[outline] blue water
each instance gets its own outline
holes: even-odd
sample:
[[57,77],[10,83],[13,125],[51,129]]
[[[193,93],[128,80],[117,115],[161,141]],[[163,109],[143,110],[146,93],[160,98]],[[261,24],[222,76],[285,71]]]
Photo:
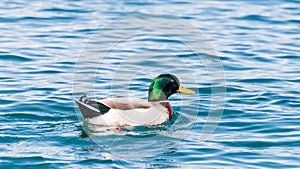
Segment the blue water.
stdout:
[[[299,35],[300,23],[300,1],[277,0],[269,1],[252,1],[248,0],[232,1],[122,1],[101,2],[77,0],[61,1],[0,1],[0,88],[0,168],[25,167],[68,168],[248,168],[299,168],[300,154],[300,74],[299,67],[300,39]],[[198,91],[194,96],[174,95],[170,100],[177,115],[169,123],[161,126],[130,128],[119,133],[99,126],[89,126],[81,121],[72,97],[85,93],[91,96],[104,97],[117,94],[147,98],[147,88],[152,78],[161,72],[169,72],[177,75],[186,86]],[[177,17],[200,30],[209,40],[222,62],[226,84],[226,92],[220,91],[214,92],[214,84],[207,71],[205,63],[198,60],[199,55],[178,40],[160,35],[139,34],[124,40],[126,31],[134,29],[105,28],[127,15],[138,15],[171,20]],[[215,94],[222,96],[226,95],[224,110],[221,119],[212,123],[218,124],[216,129],[207,140],[201,139],[203,127],[207,122]],[[168,31],[180,30],[196,42],[200,42],[194,32],[184,27],[172,27],[167,24],[156,25]],[[97,59],[107,53],[102,46],[121,39],[120,43],[110,50],[101,65]],[[151,33],[152,26],[145,25],[134,28]],[[128,27],[138,25],[134,21],[121,24]],[[81,91],[76,91],[77,79],[82,79],[80,86]],[[76,72],[81,66],[85,68],[81,77]],[[88,44],[96,44],[90,52]],[[84,79],[92,76],[96,79]],[[179,57],[182,62],[175,62]]]

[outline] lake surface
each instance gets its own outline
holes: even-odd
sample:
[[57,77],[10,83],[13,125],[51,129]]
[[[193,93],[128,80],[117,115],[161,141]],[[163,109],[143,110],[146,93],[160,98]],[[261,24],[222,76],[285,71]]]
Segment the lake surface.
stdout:
[[[9,1],[5,0],[0,2],[0,88],[0,168],[41,168],[234,168],[299,168],[300,154],[300,37],[300,1],[277,0],[269,1],[252,1],[248,0],[228,1],[119,1],[102,2],[77,0],[44,2],[40,1]],[[85,94],[91,97],[105,97],[114,95],[132,96],[147,99],[148,85],[154,77],[162,73],[171,73],[177,75],[183,85],[196,91],[196,95],[185,95],[177,94],[169,98],[176,115],[170,121],[160,126],[127,128],[121,132],[98,126],[90,126],[83,122],[73,99]]]

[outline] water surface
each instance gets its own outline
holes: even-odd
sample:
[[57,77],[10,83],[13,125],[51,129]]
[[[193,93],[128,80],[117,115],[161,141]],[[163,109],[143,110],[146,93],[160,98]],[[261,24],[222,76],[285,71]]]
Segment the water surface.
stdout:
[[[104,2],[72,0],[63,2],[57,1],[48,2],[30,1],[0,1],[0,62],[1,66],[0,77],[0,143],[0,168],[24,167],[113,168],[191,168],[195,167],[208,168],[236,167],[241,168],[299,168],[300,147],[299,82],[299,51],[300,5],[298,1],[278,0],[264,2],[243,0],[237,1],[144,1],[118,1]],[[200,99],[196,95],[189,97],[178,95],[170,99],[174,109],[178,115],[172,124],[151,131],[162,135],[176,133],[183,130],[184,139],[171,139],[161,144],[159,139],[145,140],[154,145],[142,147],[129,140],[135,136],[118,137],[117,134],[103,136],[103,145],[95,143],[85,132],[74,108],[73,97],[73,74],[77,59],[81,54],[85,44],[99,29],[123,16],[132,14],[169,15],[181,18],[195,26],[207,36],[223,62],[227,89],[226,101],[222,118],[212,137],[205,142],[200,139],[201,131],[210,109],[212,96],[211,85],[203,64],[195,64],[189,69],[169,65],[166,70],[178,75],[186,85],[198,90]],[[125,63],[122,71],[138,70],[129,85],[126,80],[115,84],[116,91],[146,99],[147,86],[160,66],[167,66],[156,61],[158,57],[163,62],[173,63],[171,54],[189,61],[196,59],[194,53],[177,41],[142,36],[125,43],[120,43],[119,50],[111,51],[107,66],[97,72],[94,87],[91,92],[99,97],[110,95],[109,87],[111,68],[119,63],[123,56],[147,56],[148,51],[156,51],[157,56],[151,56],[152,60],[141,59]],[[115,146],[120,148],[128,142],[132,145],[124,149],[128,157],[118,156],[117,151],[110,151],[109,143],[110,139],[119,141]],[[155,155],[145,154],[149,149],[160,145],[167,145],[166,148],[155,149]],[[198,77],[196,83],[187,79],[190,69]],[[145,70],[145,65],[151,65],[157,69]],[[149,129],[137,128],[138,134]],[[196,106],[198,115],[193,114]]]

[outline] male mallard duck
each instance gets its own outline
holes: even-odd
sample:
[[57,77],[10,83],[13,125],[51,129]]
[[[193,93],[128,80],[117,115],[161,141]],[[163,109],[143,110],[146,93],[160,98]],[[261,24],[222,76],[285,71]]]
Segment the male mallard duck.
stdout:
[[162,123],[170,119],[173,115],[173,111],[171,106],[169,102],[167,101],[168,97],[175,93],[194,94],[194,91],[184,88],[181,86],[177,77],[173,75],[169,74],[161,74],[155,78],[152,82],[149,87],[148,96],[148,101],[143,100],[138,98],[114,97],[101,99],[87,99],[86,96],[82,96],[79,100],[75,99],[75,101],[78,105],[83,116],[88,123],[100,125],[129,125],[134,126],[153,125],[157,125]]

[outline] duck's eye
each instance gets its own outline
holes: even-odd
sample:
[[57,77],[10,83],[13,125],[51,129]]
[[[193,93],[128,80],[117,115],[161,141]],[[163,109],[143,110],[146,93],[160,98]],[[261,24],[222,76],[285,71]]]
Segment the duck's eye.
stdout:
[[173,83],[170,85],[171,86],[169,87],[177,90],[179,87],[177,84],[178,83]]

